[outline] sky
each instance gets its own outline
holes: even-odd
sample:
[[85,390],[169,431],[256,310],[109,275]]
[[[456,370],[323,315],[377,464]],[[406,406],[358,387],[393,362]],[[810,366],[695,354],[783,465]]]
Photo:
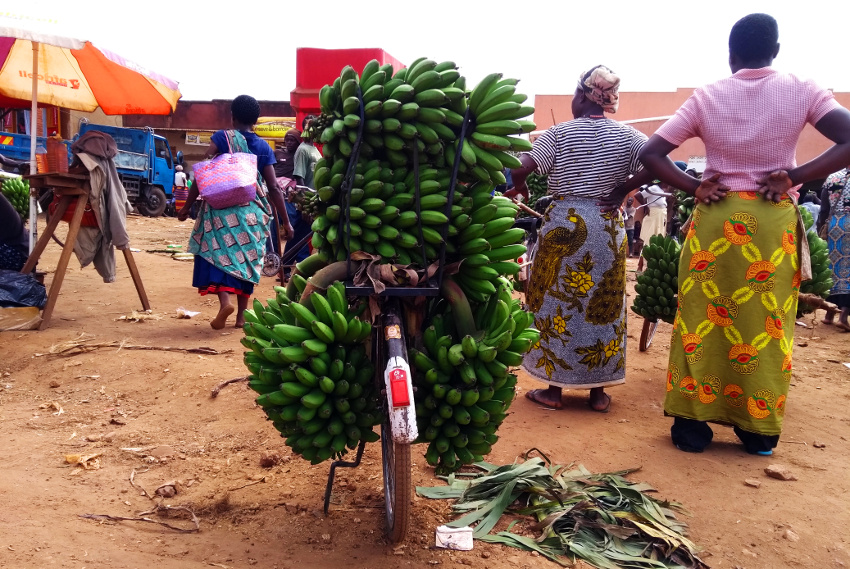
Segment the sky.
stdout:
[[231,99],[243,92],[261,100],[287,101],[294,86],[297,47],[340,48],[379,47],[406,64],[420,56],[456,62],[470,86],[492,71],[520,79],[518,90],[527,94],[572,94],[579,73],[601,62],[621,75],[621,91],[672,91],[680,87],[696,87],[729,75],[727,34],[736,20],[752,12],[767,12],[779,22],[781,50],[774,66],[838,91],[850,91],[850,76],[846,62],[850,49],[850,2],[845,0],[763,1],[756,0],[676,1],[660,0],[592,2],[529,0],[505,2],[499,0],[357,1],[292,2],[259,0],[231,3],[191,0],[124,2],[93,0],[0,0],[0,13],[54,18],[63,29],[179,82],[183,100]]

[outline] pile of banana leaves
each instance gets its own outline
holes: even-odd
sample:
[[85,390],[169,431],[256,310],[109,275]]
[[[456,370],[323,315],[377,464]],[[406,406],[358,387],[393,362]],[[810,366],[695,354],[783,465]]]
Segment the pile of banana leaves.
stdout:
[[[528,458],[527,452],[524,461],[502,466],[481,462],[474,464],[482,472],[468,473],[458,472],[445,477],[449,486],[416,488],[418,495],[429,498],[457,500],[452,509],[464,515],[447,525],[454,527],[475,525],[474,538],[538,553],[566,567],[581,559],[601,569],[637,568],[642,569],[709,569],[698,556],[696,545],[686,537],[687,525],[676,517],[676,512],[685,513],[681,504],[659,500],[647,495],[655,490],[646,484],[631,482],[623,477],[638,469],[609,473],[593,474],[581,466],[554,465],[546,458]],[[505,531],[491,533],[504,515],[514,518]],[[520,521],[527,521],[525,535],[511,531]]]

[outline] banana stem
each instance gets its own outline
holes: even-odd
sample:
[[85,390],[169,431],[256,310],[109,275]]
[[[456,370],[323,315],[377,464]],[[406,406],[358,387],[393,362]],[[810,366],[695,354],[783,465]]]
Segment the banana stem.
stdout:
[[312,292],[316,290],[325,290],[335,282],[339,280],[344,280],[348,275],[348,263],[345,261],[340,261],[328,265],[318,271],[311,277],[307,280],[307,285],[300,298],[299,303],[308,308],[312,305],[309,301],[309,297]]
[[457,331],[461,337],[468,335],[475,337],[477,332],[473,315],[469,302],[459,285],[450,278],[445,278],[442,285],[441,290],[443,296],[451,305]]

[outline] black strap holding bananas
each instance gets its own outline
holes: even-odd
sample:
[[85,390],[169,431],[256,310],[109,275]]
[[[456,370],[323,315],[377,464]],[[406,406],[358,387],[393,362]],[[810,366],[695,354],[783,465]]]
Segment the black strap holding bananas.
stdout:
[[459,169],[462,156],[462,148],[466,139],[466,135],[472,119],[471,111],[468,106],[464,115],[453,165],[450,180],[450,186],[448,190],[448,199],[444,213],[449,221],[441,227],[441,234],[442,240],[439,257],[439,261],[437,277],[437,286],[441,288],[445,263],[446,245],[445,245],[448,232],[448,225],[451,221],[451,210],[453,203]]
[[[364,106],[361,88],[358,84],[355,94],[359,101],[359,107],[360,123],[357,130],[357,136],[353,146],[345,176],[340,187],[342,212],[339,222],[339,230],[341,234],[345,225],[346,249],[350,251],[351,228],[350,209],[350,192],[353,185],[356,172],[356,166],[359,159],[360,148],[362,143],[365,120]],[[347,260],[347,279],[352,278],[351,263],[351,256],[349,252]]]

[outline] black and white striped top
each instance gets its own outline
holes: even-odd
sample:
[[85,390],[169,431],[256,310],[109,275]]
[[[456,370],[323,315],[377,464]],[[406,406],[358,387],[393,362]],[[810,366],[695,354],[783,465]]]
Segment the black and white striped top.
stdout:
[[642,166],[638,160],[638,153],[647,140],[646,136],[632,127],[609,119],[580,118],[553,126],[536,140],[530,153],[537,166],[537,174],[548,174],[549,195],[565,197],[569,196],[593,198],[603,197],[627,180],[629,176],[641,170]]

